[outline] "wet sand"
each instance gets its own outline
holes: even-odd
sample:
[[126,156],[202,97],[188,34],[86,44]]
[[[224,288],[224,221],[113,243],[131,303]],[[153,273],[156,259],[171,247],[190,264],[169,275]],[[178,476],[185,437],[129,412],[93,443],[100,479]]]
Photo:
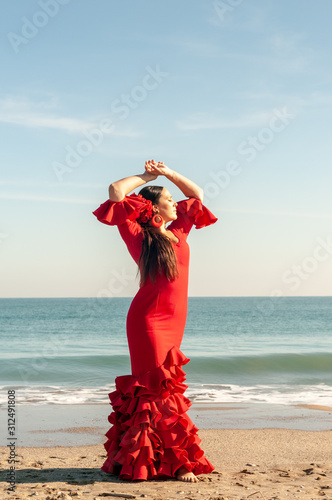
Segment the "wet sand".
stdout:
[[[9,448],[5,446],[0,447],[2,498],[19,499],[36,497],[49,500],[62,499],[141,498],[157,500],[177,499],[196,500],[257,499],[282,500],[290,498],[317,499],[321,498],[332,499],[332,407],[304,407],[284,408],[284,415],[277,418],[277,408],[260,409],[261,423],[280,421],[284,428],[215,428],[226,422],[238,421],[241,413],[248,414],[247,426],[253,422],[253,408],[249,405],[215,404],[194,404],[191,410],[191,416],[200,429],[201,447],[215,468],[211,474],[199,476],[199,483],[184,483],[174,479],[130,482],[121,480],[116,476],[105,474],[100,468],[106,458],[104,433],[110,428],[103,416],[111,411],[109,405],[90,405],[73,405],[69,408],[35,407],[31,411],[18,407],[18,431],[22,430],[21,439],[16,441],[15,485],[15,491],[8,492],[9,463]],[[316,421],[324,423],[325,430],[309,430],[289,429],[285,426],[306,421],[306,428],[310,427],[308,423]],[[37,440],[39,445],[25,446],[24,437],[27,441]],[[199,427],[203,422],[211,428]],[[30,421],[39,414],[39,421]],[[95,444],[86,444],[87,437]],[[27,420],[24,434],[24,414]],[[48,439],[53,444],[45,446]],[[4,435],[3,443],[9,442]],[[218,424],[214,427],[213,420]]]

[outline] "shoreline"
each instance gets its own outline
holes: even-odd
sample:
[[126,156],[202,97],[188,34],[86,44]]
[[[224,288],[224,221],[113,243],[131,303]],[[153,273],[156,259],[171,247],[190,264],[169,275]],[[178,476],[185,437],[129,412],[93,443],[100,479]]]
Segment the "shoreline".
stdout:
[[[111,426],[107,418],[113,410],[108,402],[99,404],[80,404],[16,405],[16,425],[15,432],[18,447],[52,447],[62,443],[68,447],[86,446],[103,444],[106,440],[105,434]],[[261,403],[225,403],[193,403],[187,413],[199,430],[211,429],[220,430],[237,430],[282,429],[318,432],[332,430],[332,407],[317,405],[281,405]],[[0,410],[0,425],[4,430],[7,426],[7,408],[3,407]]]

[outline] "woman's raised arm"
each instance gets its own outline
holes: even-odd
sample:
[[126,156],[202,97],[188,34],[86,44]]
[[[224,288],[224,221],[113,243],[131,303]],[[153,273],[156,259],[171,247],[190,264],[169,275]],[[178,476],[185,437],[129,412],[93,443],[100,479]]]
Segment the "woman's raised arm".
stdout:
[[[158,176],[158,174],[153,174],[147,171],[146,170],[143,174],[139,174],[127,177],[114,182],[109,186],[109,199],[112,201],[122,201],[126,195],[136,188],[150,181],[155,180]],[[146,162],[146,166],[147,164],[150,162]]]

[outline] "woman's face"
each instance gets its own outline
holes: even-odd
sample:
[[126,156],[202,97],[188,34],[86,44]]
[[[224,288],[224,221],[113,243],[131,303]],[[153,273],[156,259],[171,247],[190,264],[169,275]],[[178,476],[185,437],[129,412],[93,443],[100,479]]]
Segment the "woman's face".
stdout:
[[155,204],[160,214],[166,223],[172,220],[176,220],[177,219],[177,215],[176,208],[177,204],[172,198],[172,196],[169,191],[165,188],[163,188],[163,189],[160,196],[158,204]]

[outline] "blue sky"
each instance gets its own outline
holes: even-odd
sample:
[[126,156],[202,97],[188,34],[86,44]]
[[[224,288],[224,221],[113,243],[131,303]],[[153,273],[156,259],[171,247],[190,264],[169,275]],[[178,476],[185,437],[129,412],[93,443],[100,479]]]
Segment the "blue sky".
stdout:
[[[1,159],[0,196],[2,217],[0,223],[1,297],[133,296],[137,289],[136,268],[116,228],[100,224],[91,212],[107,199],[109,183],[120,178],[144,172],[145,159],[156,159],[195,181],[205,190],[205,204],[219,219],[215,225],[199,230],[193,229],[188,241],[191,249],[189,295],[224,296],[331,295],[332,248],[331,145],[332,106],[331,29],[332,4],[327,0],[313,1],[225,0],[167,1],[18,0],[6,3],[6,13],[0,19],[2,72],[0,97]],[[159,178],[155,183],[165,185],[178,201],[185,196],[165,178]]]

